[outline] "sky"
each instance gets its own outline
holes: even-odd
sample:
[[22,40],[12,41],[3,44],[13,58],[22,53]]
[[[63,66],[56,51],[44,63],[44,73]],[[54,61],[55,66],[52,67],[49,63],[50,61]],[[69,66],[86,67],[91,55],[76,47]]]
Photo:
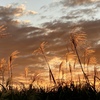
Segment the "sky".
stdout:
[[96,51],[95,56],[97,57],[98,61],[99,62],[100,62],[99,58],[100,58],[100,18],[100,0],[4,0],[0,0],[0,25],[5,25],[7,28],[6,33],[10,34],[6,37],[0,39],[0,56],[1,60],[3,58],[8,59],[8,58],[13,51],[17,50],[20,52],[18,57],[14,62],[15,65],[14,70],[14,75],[17,77],[18,72],[20,76],[23,76],[24,69],[25,67],[29,67],[31,73],[41,73],[47,72],[47,68],[44,60],[41,54],[39,55],[32,54],[39,46],[43,41],[47,42],[45,49],[46,55],[47,53],[47,58],[52,66],[56,66],[56,64],[60,64],[60,63],[64,58],[65,53],[66,55],[66,45],[68,41],[69,36],[68,38],[69,33],[73,28],[74,27],[82,27],[83,30],[87,35],[88,42],[90,43],[92,48]]

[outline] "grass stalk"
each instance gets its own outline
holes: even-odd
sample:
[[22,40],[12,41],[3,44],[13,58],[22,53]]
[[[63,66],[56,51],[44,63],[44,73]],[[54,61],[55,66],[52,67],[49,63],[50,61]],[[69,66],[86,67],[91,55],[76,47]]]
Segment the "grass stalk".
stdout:
[[[49,64],[47,58],[45,54],[42,46],[40,46],[41,53],[42,53],[46,63],[49,69],[49,76],[51,80],[51,76],[55,85],[56,85],[56,81],[53,74]],[[44,42],[43,41],[43,43],[44,43]]]
[[79,55],[76,45],[74,38],[72,38],[72,42],[77,56],[81,69],[83,73],[85,79],[88,84],[89,82],[89,81],[88,77],[84,71],[83,66],[82,68],[82,63],[80,58]]

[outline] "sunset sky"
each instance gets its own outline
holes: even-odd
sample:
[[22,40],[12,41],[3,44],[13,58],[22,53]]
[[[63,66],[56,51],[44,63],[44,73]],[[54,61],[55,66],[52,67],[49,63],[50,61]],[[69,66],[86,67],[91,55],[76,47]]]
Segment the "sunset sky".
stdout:
[[4,58],[7,60],[10,55],[13,51],[17,50],[21,53],[19,53],[19,57],[14,61],[15,63],[14,71],[15,75],[19,74],[21,76],[24,71],[25,66],[26,67],[30,67],[28,68],[31,69],[31,73],[37,72],[42,73],[46,71],[46,65],[43,58],[42,60],[42,54],[38,55],[32,54],[34,50],[35,50],[39,47],[40,43],[44,41],[48,42],[45,49],[49,61],[51,65],[53,65],[57,68],[56,64],[59,64],[64,57],[66,52],[66,45],[68,41],[68,35],[72,28],[76,26],[82,27],[84,32],[86,32],[87,36],[87,38],[92,47],[96,52],[95,56],[97,57],[99,63],[100,61],[100,0],[0,0],[0,25],[5,25],[7,28],[6,32],[10,34],[6,37],[0,39],[0,58]]

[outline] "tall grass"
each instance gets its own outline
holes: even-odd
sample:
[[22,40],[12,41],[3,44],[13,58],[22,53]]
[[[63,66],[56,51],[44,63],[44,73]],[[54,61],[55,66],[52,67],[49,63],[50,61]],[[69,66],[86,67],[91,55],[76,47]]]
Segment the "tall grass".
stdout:
[[42,42],[40,45],[39,49],[35,50],[34,53],[37,52],[42,53],[43,56],[48,67],[49,71],[49,77],[51,82],[51,78],[56,86],[56,81],[53,74],[49,64],[48,61],[47,56],[46,58],[44,47],[47,43],[48,42]]
[[12,80],[13,74],[13,65],[12,65],[15,58],[17,58],[17,54],[19,53],[17,50],[15,51],[10,55],[9,60],[9,66],[8,66],[10,70],[9,69],[10,73],[10,77]]
[[83,73],[85,79],[88,84],[89,82],[89,81],[88,77],[85,72],[82,65],[82,60],[81,62],[80,56],[78,52],[77,46],[79,45],[83,45],[85,43],[86,39],[86,34],[83,33],[85,32],[80,32],[80,34],[77,30],[73,30],[70,35],[70,39],[73,46],[78,59],[81,69]]
[[[58,76],[56,79],[55,75],[54,75],[46,55],[45,47],[47,43],[48,42],[42,42],[37,50],[34,51],[34,53],[41,53],[43,56],[45,63],[47,64],[50,82],[46,83],[46,84],[50,83],[51,85],[52,83],[55,84],[51,87],[46,87],[38,86],[38,89],[34,84],[37,79],[38,81],[38,74],[33,74],[35,75],[31,76],[31,80],[29,83],[27,82],[27,86],[26,88],[25,83],[21,82],[19,82],[19,86],[20,88],[19,90],[17,86],[15,89],[12,85],[12,78],[14,77],[13,74],[13,62],[18,56],[19,52],[17,51],[15,51],[9,56],[8,63],[7,62],[4,58],[0,60],[0,65],[1,81],[2,81],[0,85],[1,88],[0,93],[0,100],[100,100],[100,89],[98,92],[97,89],[97,80],[99,80],[98,84],[99,82],[100,84],[100,79],[98,75],[97,62],[97,60],[94,55],[95,51],[91,49],[91,48],[87,46],[84,47],[86,40],[86,35],[85,33],[75,29],[76,30],[71,31],[70,38],[70,43],[71,47],[67,47],[67,52],[65,55],[65,59],[62,61],[58,67],[59,71],[58,72]],[[77,71],[77,65],[79,65],[79,69],[81,69],[82,73],[82,74],[77,73],[76,77],[78,76],[77,80],[74,81],[74,71]],[[27,80],[29,76],[29,71],[28,67],[25,67],[24,72],[26,81],[29,81]],[[79,53],[79,47],[80,49],[82,45],[84,48],[82,54]],[[5,82],[5,72],[8,71],[8,78]],[[90,71],[89,67],[91,66],[95,67],[94,68],[93,72],[88,72]],[[93,78],[92,83],[89,79],[88,75],[92,76],[93,75]],[[82,75],[85,79],[85,83],[82,79]],[[66,67],[64,64],[64,60],[66,63]],[[67,79],[69,77],[70,77],[70,81],[68,80]],[[4,27],[2,26],[0,29],[1,29]],[[59,79],[57,83],[57,78]],[[87,67],[87,71],[86,73],[86,69]],[[64,80],[65,78],[66,78],[66,80]],[[39,85],[38,82],[37,85]]]
[[4,84],[5,77],[6,65],[6,61],[3,57],[0,62],[0,70],[2,78],[2,84]]

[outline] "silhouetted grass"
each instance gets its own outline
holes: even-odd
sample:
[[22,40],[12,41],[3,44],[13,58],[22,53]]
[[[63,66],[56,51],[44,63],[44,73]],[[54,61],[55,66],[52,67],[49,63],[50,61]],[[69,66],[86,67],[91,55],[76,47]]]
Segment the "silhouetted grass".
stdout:
[[70,83],[70,85],[67,85],[67,84],[64,86],[60,85],[56,87],[50,89],[49,91],[41,87],[42,88],[36,88],[31,86],[28,88],[27,89],[23,88],[20,90],[16,89],[18,88],[14,89],[2,89],[0,92],[0,100],[100,100],[100,92],[96,91],[92,86],[88,84],[80,85],[75,85],[74,83]]

